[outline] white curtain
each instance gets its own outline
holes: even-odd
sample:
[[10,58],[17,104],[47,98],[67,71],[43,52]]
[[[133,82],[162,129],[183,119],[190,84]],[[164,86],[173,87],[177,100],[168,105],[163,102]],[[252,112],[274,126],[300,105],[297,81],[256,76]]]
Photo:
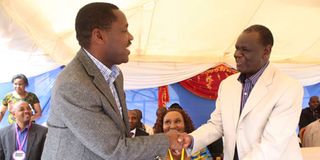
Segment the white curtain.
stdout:
[[[204,71],[221,63],[204,64],[192,63],[152,63],[132,62],[128,62],[130,63],[119,65],[124,74],[125,82],[125,89],[137,89],[157,87],[174,83],[187,79],[196,75]],[[286,73],[292,77],[298,80],[305,86],[312,85],[320,82],[320,64],[280,64],[278,63],[273,65],[277,66],[281,71]],[[226,64],[227,66],[235,68],[234,64]]]
[[196,75],[206,70],[215,65],[216,64],[210,64],[188,63],[163,63],[132,62],[120,65],[124,75],[125,83],[125,89],[137,89],[157,87],[174,83],[187,79]]

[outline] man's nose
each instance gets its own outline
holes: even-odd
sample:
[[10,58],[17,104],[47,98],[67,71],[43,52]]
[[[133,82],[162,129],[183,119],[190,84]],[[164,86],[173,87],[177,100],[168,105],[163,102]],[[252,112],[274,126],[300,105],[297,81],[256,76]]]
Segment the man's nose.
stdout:
[[234,54],[234,58],[238,58],[242,56],[242,54],[240,50],[235,50]]
[[31,113],[31,110],[25,110],[24,113]]

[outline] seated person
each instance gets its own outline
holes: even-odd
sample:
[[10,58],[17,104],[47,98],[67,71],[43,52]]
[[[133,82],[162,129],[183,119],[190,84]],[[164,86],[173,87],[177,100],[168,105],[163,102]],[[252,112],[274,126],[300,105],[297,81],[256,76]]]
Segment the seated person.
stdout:
[[130,130],[131,137],[142,136],[148,136],[149,134],[141,128],[141,120],[138,112],[136,111],[138,110],[128,110],[128,119],[130,127],[131,132]]
[[320,114],[319,112],[320,108],[319,106],[320,102],[319,101],[319,97],[317,96],[311,96],[308,103],[309,105],[309,107],[303,109],[300,116],[299,127],[300,131],[306,126],[318,119],[320,118]]
[[134,109],[134,111],[136,111],[138,115],[139,122],[138,123],[138,127],[142,129],[142,130],[146,132],[150,135],[153,135],[153,128],[148,125],[144,124],[142,121],[142,111],[138,109]]
[[[219,158],[217,157],[222,158],[223,156],[223,142],[222,138],[219,138],[219,139],[207,146],[207,148],[209,151],[211,155],[214,159]],[[183,109],[178,103],[174,103],[170,105],[169,109],[175,108],[178,109],[182,109],[183,111]]]
[[31,108],[27,102],[23,101],[17,101],[13,106],[12,110],[12,114],[16,121],[15,123],[11,125],[0,130],[0,160],[9,160],[13,159],[18,160],[40,160],[47,132],[47,128],[44,127],[31,122],[32,113]]
[[[155,133],[166,133],[170,131],[171,130],[175,130],[179,132],[183,132],[190,133],[195,129],[191,119],[187,113],[183,110],[175,108],[171,108],[161,114],[158,118],[158,123],[155,124]],[[173,154],[173,153],[169,148],[168,150],[167,159],[173,160],[179,160],[181,159],[186,160],[193,159],[202,160],[211,159],[211,156],[209,152],[206,148],[205,148],[188,158],[184,150],[178,155]]]

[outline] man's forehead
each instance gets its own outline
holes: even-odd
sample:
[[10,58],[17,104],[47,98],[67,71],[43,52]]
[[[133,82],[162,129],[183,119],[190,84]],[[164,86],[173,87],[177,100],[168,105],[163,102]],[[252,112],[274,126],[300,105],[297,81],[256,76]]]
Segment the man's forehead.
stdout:
[[113,10],[113,12],[116,17],[116,21],[113,22],[115,23],[119,23],[125,27],[128,27],[128,23],[125,15],[121,10]]
[[14,109],[27,108],[29,107],[29,104],[26,102],[18,102],[18,103],[14,105]]
[[137,116],[137,113],[135,111],[131,110],[127,112],[132,115]]
[[260,36],[258,32],[253,31],[251,32],[242,32],[238,38],[236,43],[237,43],[238,46],[240,44],[243,45],[255,43],[260,43]]
[[18,108],[25,107],[29,107],[29,104],[27,103],[20,103],[22,104],[18,105]]

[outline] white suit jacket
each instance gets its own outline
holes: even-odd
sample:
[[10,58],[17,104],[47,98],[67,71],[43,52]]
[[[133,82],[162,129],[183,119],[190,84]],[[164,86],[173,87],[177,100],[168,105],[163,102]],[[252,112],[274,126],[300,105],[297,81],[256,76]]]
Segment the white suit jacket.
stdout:
[[297,127],[301,110],[301,106],[303,94],[303,88],[299,82],[287,76],[269,64],[253,88],[240,116],[240,105],[242,88],[242,84],[237,80],[239,73],[231,76],[221,82],[216,103],[216,110],[212,113],[210,118],[207,123],[203,125],[191,134],[194,139],[194,144],[192,153],[200,149],[224,135],[224,160],[233,160],[236,143],[240,160],[298,160],[302,159],[297,136],[295,131]]

